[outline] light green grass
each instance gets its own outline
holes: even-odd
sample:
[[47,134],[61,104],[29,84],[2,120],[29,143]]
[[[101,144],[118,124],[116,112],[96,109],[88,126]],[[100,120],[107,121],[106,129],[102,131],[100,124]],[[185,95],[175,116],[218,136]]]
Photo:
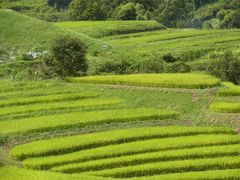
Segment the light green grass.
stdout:
[[218,103],[214,103],[210,105],[210,107],[213,111],[225,113],[240,113],[240,103],[238,102],[216,102]]
[[230,169],[239,168],[240,166],[240,157],[238,156],[233,157],[229,156],[212,158],[200,159],[175,161],[156,163],[152,163],[134,166],[125,167],[108,170],[105,170],[97,172],[91,173],[92,174],[105,177],[122,178],[138,177],[145,176],[149,176],[159,174],[163,174],[181,172],[198,171],[209,170],[220,169],[218,170],[225,169]]
[[41,48],[39,47],[45,48],[49,46],[51,42],[56,36],[65,34],[65,32],[59,28],[50,24],[50,23],[45,22],[29,17],[22,15],[10,10],[5,10],[1,9],[0,12],[0,43],[2,47],[7,48],[16,48],[19,50],[28,51],[34,48]]
[[99,160],[86,162],[87,163],[81,163],[71,164],[63,166],[59,166],[52,169],[51,170],[62,173],[78,173],[83,172],[100,170],[124,167],[135,165],[139,165],[154,162],[161,162],[175,160],[193,159],[213,157],[230,156],[236,156],[240,155],[240,144],[236,144],[238,145],[216,146],[204,147],[187,149],[175,150],[166,151],[140,154],[138,155],[126,156]]
[[219,85],[220,81],[220,80],[212,76],[207,74],[193,73],[167,73],[165,74],[141,74],[131,75],[99,76],[81,77],[73,78],[69,78],[65,79],[69,82],[82,83],[88,83],[107,84],[111,84],[132,85],[140,86],[155,87],[160,87],[181,88],[193,88],[193,89],[214,87]]
[[42,103],[38,103],[33,106],[26,105],[12,106],[8,107],[4,107],[0,109],[0,116],[12,115],[13,114],[26,113],[40,111],[46,111],[55,110],[68,109],[75,108],[84,109],[93,107],[108,106],[117,104],[121,102],[119,99],[82,99],[84,100],[68,101],[64,101],[60,103],[58,102],[54,102],[46,103],[48,102]]
[[27,180],[25,179],[32,180],[73,180],[77,180],[81,179],[88,180],[102,180],[107,179],[111,180],[111,178],[104,178],[91,176],[83,175],[70,175],[54,173],[50,172],[36,171],[20,168],[12,166],[8,166],[4,167],[0,167],[0,179],[3,180]]
[[240,137],[235,135],[194,135],[196,136],[178,137],[173,138],[153,139],[149,140],[126,143],[117,145],[109,145],[104,147],[100,147],[93,149],[79,151],[62,155],[36,158],[32,158],[24,160],[24,165],[27,167],[37,169],[48,169],[57,166],[68,164],[88,161],[93,160],[109,158],[113,157],[117,157],[125,155],[130,155],[143,153],[148,152],[160,151],[177,149],[190,148],[205,146],[220,145],[235,144],[240,142]]
[[[240,177],[240,169],[228,169],[224,170],[218,170],[200,171],[193,172],[177,173],[165,174],[163,175],[149,176],[148,175],[147,180],[186,180],[204,180],[202,179],[211,180],[235,179],[239,179]],[[130,178],[133,180],[146,180],[146,177],[138,177],[136,178]]]
[[[72,93],[70,94],[66,94],[50,95],[40,96],[24,98],[20,98],[3,101],[0,102],[0,107],[6,106],[21,105],[26,105],[38,103],[55,102],[60,101],[65,102],[66,101],[84,99],[89,98],[93,98],[98,96],[98,94],[94,93]],[[62,102],[58,102],[60,103]]]
[[[139,121],[155,119],[163,119],[174,118],[178,117],[178,113],[174,111],[169,111],[153,109],[121,109],[119,110],[110,110],[89,112],[71,113],[63,115],[57,115],[28,118],[20,120],[2,121],[0,123],[0,132],[3,134],[9,134],[18,133],[22,134],[32,132],[40,131],[40,132],[44,131],[48,131],[56,129],[64,129],[74,127],[83,127],[89,125],[97,125],[101,124],[117,122],[117,123],[122,122]],[[94,103],[88,100],[84,102],[83,107],[87,107],[87,102],[92,105],[114,105],[120,101],[114,100],[109,100],[97,101]]]
[[92,37],[98,37],[96,38],[107,36],[118,34],[123,34],[137,32],[145,31],[154,30],[164,29],[164,26],[160,24],[155,21],[76,21],[72,22],[57,22],[53,24],[56,25],[64,29],[65,29],[86,34]]
[[7,50],[9,48],[14,49],[14,51],[26,52],[30,51],[34,49],[39,49],[48,50],[53,41],[56,37],[65,35],[70,34],[74,37],[79,39],[86,43],[90,51],[92,47],[94,49],[102,48],[104,43],[98,40],[91,38],[88,36],[81,33],[75,33],[64,30],[50,23],[38,20],[34,18],[20,14],[16,12],[10,10],[0,9],[0,47],[1,47]]
[[220,96],[240,96],[240,86],[235,85],[232,83],[228,82],[224,82],[221,84],[225,87],[220,88],[217,92],[217,95]]
[[37,141],[26,144],[21,145],[16,147],[11,150],[11,154],[14,158],[21,159],[32,157],[61,154],[91,148],[103,146],[113,144],[119,144],[133,141],[137,141],[150,139],[155,138],[164,138],[169,137],[184,136],[198,134],[232,134],[235,132],[229,128],[224,128],[192,127],[188,127],[176,126],[174,127],[149,127],[129,129],[109,131],[103,132],[84,135],[72,136],[68,137],[58,138],[47,140]]

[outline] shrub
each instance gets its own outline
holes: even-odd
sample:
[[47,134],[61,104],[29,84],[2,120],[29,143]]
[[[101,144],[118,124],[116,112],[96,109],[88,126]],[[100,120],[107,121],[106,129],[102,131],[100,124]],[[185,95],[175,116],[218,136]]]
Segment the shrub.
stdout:
[[88,67],[85,55],[86,55],[86,48],[84,44],[80,41],[72,37],[68,36],[64,36],[57,39],[56,39],[50,50],[50,54],[46,59],[46,64],[52,73],[56,73],[59,76],[63,77],[68,76],[85,75],[87,71]]
[[215,61],[209,65],[208,70],[210,73],[226,81],[230,81],[236,84],[238,84],[240,81],[240,70],[239,72],[240,66],[240,58],[239,54],[235,55],[230,51],[226,51],[223,55],[219,57],[217,61]]

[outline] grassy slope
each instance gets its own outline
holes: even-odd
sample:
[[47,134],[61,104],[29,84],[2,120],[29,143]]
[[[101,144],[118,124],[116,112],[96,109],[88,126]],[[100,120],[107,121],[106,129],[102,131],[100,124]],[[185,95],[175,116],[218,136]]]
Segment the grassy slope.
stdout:
[[[17,50],[24,52],[31,50],[34,48],[42,48],[48,50],[50,44],[57,36],[64,35],[68,34],[69,32],[65,31],[58,27],[49,23],[42,21],[36,19],[28,16],[22,15],[13,11],[9,10],[0,9],[0,48],[8,49]],[[73,36],[77,37],[83,41],[92,48],[98,48],[104,45],[102,42],[89,37],[81,33],[70,33]]]

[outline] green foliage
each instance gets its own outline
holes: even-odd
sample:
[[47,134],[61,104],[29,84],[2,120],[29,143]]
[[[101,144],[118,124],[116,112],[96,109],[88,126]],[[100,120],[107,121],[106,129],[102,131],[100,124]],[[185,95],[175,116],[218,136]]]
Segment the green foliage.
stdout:
[[88,67],[86,59],[86,47],[82,42],[77,39],[70,36],[63,36],[65,37],[60,37],[56,39],[51,48],[49,57],[47,57],[46,61],[46,65],[50,70],[51,71],[61,77],[71,76],[84,75],[85,75]]
[[136,85],[139,86],[160,87],[170,87],[175,88],[179,87],[184,88],[205,88],[218,86],[220,84],[220,80],[212,76],[206,74],[192,73],[175,73],[177,74],[171,73],[167,73],[165,74],[143,74],[131,75],[109,76],[96,76],[84,77],[70,78],[66,78],[67,82],[86,83],[108,84]]
[[184,26],[183,22],[182,21],[186,20],[189,16],[193,9],[193,2],[190,0],[181,0],[183,1],[175,0],[161,0],[159,4],[159,6],[156,12],[155,11],[155,15],[158,21],[169,27],[176,27],[180,28]]
[[239,54],[236,54],[236,56],[233,52],[229,51],[226,51],[222,56],[221,54],[217,61],[213,62],[214,63],[209,64],[208,71],[212,74],[222,79],[223,80],[232,82],[236,84],[238,84],[240,81],[240,73],[239,68],[240,70],[240,58]]

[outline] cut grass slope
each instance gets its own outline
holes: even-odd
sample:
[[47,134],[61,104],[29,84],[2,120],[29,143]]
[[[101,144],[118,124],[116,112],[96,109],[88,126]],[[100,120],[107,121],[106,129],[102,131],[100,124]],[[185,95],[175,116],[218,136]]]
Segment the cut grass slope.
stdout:
[[240,137],[235,135],[218,135],[212,134],[214,135],[195,135],[184,137],[178,136],[180,137],[167,138],[146,140],[142,141],[131,142],[117,145],[108,145],[104,147],[100,147],[93,149],[79,151],[62,155],[54,156],[41,157],[37,158],[32,158],[24,160],[24,165],[27,167],[37,169],[47,169],[62,165],[74,163],[83,162],[100,159],[110,158],[128,155],[138,154],[157,151],[162,151],[178,149],[190,148],[206,146],[235,144],[240,143]]
[[[110,110],[89,112],[71,113],[63,115],[55,115],[38,117],[32,118],[28,118],[20,120],[2,121],[0,123],[0,132],[3,134],[11,134],[18,133],[23,134],[31,132],[40,132],[53,130],[60,129],[64,129],[74,127],[83,127],[89,125],[96,125],[117,122],[117,123],[122,122],[139,121],[155,119],[163,119],[174,118],[178,117],[178,113],[174,111],[169,111],[153,109],[122,109],[118,110]],[[108,105],[113,105],[119,102],[118,100],[95,100],[95,102],[87,100],[87,101],[83,100],[84,102],[81,106],[85,107],[89,105],[93,106]]]
[[161,127],[148,127],[132,129],[119,130],[109,131],[84,135],[73,136],[61,138],[57,138],[48,140],[37,141],[30,143],[21,145],[16,147],[11,150],[11,155],[15,158],[19,159],[23,159],[31,157],[37,157],[51,155],[57,155],[90,148],[94,148],[107,145],[114,144],[119,144],[134,141],[146,140],[148,139],[169,137],[184,136],[198,134],[234,134],[233,130],[228,128],[217,128],[195,127],[185,127],[177,126],[175,127],[167,127],[169,128]]
[[193,73],[167,73],[165,74],[146,74],[126,75],[104,76],[97,76],[83,77],[69,78],[65,79],[69,82],[78,83],[86,83],[107,84],[111,84],[132,85],[141,86],[156,87],[160,87],[181,88],[188,88],[193,89],[214,87],[219,85],[220,84],[220,80],[212,76],[207,74]]
[[56,25],[64,29],[70,30],[79,33],[83,33],[96,38],[107,36],[109,36],[119,34],[127,34],[136,32],[149,31],[164,29],[165,29],[163,25],[160,24],[155,21],[76,21],[72,22],[57,22],[53,24]]
[[213,111],[225,113],[240,113],[240,103],[238,102],[216,102],[218,103],[214,103],[210,105],[210,107]]

